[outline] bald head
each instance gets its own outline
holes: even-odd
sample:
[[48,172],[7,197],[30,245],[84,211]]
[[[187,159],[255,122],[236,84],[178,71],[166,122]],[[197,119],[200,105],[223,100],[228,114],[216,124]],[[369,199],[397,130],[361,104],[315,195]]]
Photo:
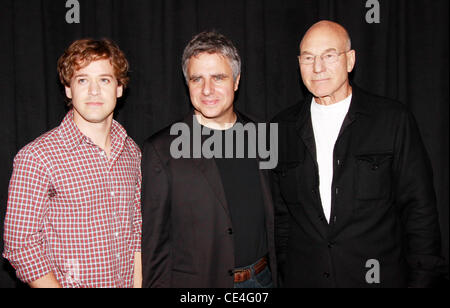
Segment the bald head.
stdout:
[[325,36],[336,39],[342,44],[342,48],[346,50],[351,50],[351,40],[349,35],[346,29],[338,23],[326,20],[323,20],[316,23],[308,29],[303,38],[300,44],[300,51],[302,51],[302,47],[307,40],[315,39],[319,36]]
[[351,93],[351,87],[348,79],[348,75],[354,68],[356,57],[355,51],[351,49],[350,37],[344,27],[334,22],[328,21],[322,21],[313,25],[306,33],[301,41],[300,48],[299,64],[303,82],[308,89],[315,97],[317,103],[326,105],[333,104],[347,98]]

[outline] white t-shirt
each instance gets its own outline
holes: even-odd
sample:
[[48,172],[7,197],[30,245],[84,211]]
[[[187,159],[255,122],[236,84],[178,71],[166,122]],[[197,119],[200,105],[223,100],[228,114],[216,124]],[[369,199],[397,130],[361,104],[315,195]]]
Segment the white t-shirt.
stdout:
[[320,195],[325,216],[328,222],[330,221],[331,209],[331,198],[332,194],[331,190],[333,177],[333,157],[334,147],[345,117],[348,112],[352,96],[352,94],[344,100],[328,106],[317,104],[314,98],[312,99],[311,110],[312,124],[315,137],[317,160],[319,171],[319,185]]

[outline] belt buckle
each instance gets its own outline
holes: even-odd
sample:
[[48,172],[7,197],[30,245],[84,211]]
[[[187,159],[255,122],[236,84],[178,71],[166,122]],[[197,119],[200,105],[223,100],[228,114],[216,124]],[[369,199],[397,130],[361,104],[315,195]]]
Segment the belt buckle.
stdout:
[[254,265],[254,267],[255,275],[256,275],[263,271],[267,265],[267,261],[266,257],[263,257],[258,263]]
[[240,270],[236,270],[234,273],[234,282],[237,283],[244,282],[250,279],[251,277],[251,270],[249,269],[242,269]]
[[[237,283],[248,281],[252,276],[251,266],[250,268],[239,269],[234,271],[234,282]],[[267,258],[263,257],[253,266],[254,272],[255,276],[256,275],[263,271],[267,265]]]

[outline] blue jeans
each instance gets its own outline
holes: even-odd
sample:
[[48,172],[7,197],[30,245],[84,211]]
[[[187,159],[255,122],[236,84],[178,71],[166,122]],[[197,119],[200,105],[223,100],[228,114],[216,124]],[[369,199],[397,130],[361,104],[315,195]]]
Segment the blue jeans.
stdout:
[[251,269],[251,278],[243,282],[235,283],[234,284],[234,288],[272,288],[273,286],[272,277],[271,272],[268,265],[258,274],[256,276],[254,272],[254,267],[253,267],[256,263],[248,267],[246,267]]

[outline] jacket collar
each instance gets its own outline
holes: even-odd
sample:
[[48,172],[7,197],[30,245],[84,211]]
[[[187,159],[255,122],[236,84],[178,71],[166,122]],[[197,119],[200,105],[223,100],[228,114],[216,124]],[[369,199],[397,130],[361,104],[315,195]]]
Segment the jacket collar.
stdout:
[[[255,120],[244,114],[235,109],[234,110],[235,114],[236,112],[237,118],[237,122],[239,122],[245,125],[246,123],[251,122],[256,122]],[[182,121],[183,122],[186,124],[192,129],[193,123],[194,110],[192,108]]]
[[[369,115],[373,113],[373,110],[371,104],[370,99],[364,91],[355,84],[351,83],[352,89],[352,97],[348,113],[349,118],[353,120],[357,114]],[[310,120],[311,117],[309,109],[310,109],[311,103],[313,97],[311,93],[309,93],[301,104],[297,121],[297,127],[301,129],[307,120]]]
[[351,84],[352,88],[352,98],[350,106],[348,113],[351,117],[353,117],[358,114],[368,115],[372,114],[373,111],[370,100],[365,92],[360,88],[354,84],[353,83]]
[[[295,126],[300,136],[303,140],[306,146],[315,159],[316,157],[316,150],[314,134],[312,124],[310,108],[313,96],[310,92],[303,101],[299,109]],[[373,113],[370,97],[361,89],[357,86],[351,83],[352,89],[352,97],[349,110],[341,128],[340,134],[342,134],[345,129],[353,123],[359,115],[367,116]]]
[[[225,192],[223,188],[222,181],[219,171],[214,159],[207,159],[203,158],[195,158],[191,160],[203,174],[212,190],[216,196],[228,217],[230,224],[231,222],[231,216],[228,204],[226,199]],[[269,185],[267,181],[267,170],[259,170],[259,174],[261,178],[264,195],[265,208],[267,212],[271,209]],[[195,112],[191,110],[182,122],[186,124],[190,129],[193,133],[193,121],[197,121],[193,117]],[[239,112],[235,109],[238,119],[236,120],[245,125],[247,122],[253,122],[253,120]],[[191,144],[195,143],[191,138]]]

